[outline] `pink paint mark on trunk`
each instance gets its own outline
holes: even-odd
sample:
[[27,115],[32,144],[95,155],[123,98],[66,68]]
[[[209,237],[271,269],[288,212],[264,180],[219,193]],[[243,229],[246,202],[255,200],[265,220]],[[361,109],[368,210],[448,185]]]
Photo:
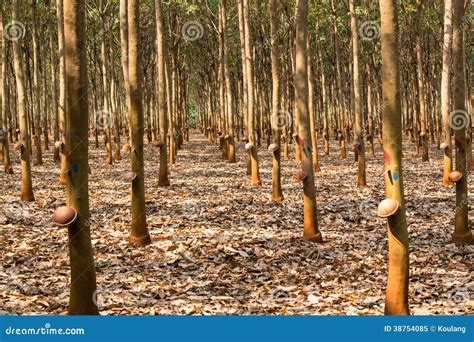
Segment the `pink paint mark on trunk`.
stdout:
[[391,159],[389,154],[384,150],[383,153],[383,158],[385,162],[385,163],[390,164]]

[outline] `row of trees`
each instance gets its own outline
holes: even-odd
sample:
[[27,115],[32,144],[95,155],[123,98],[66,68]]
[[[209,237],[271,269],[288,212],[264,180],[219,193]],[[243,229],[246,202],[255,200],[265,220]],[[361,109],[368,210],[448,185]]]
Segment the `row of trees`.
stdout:
[[[365,1],[358,8],[355,2],[318,1],[310,6],[307,0],[294,2],[236,0],[174,2],[126,0],[62,0],[25,3],[13,0],[11,5],[1,4],[2,34],[0,91],[2,118],[1,149],[5,172],[12,173],[10,145],[21,152],[22,200],[34,201],[31,159],[37,164],[43,163],[42,148],[50,149],[50,138],[54,139],[54,158],[61,166],[59,183],[67,185],[67,207],[75,220],[60,222],[68,226],[72,276],[70,314],[98,313],[93,300],[95,275],[89,227],[88,178],[88,142],[91,137],[99,148],[102,134],[107,165],[121,159],[124,152],[131,158],[130,172],[124,177],[132,186],[132,219],[130,242],[140,247],[151,242],[146,223],[143,154],[145,139],[160,153],[159,186],[169,186],[168,165],[174,163],[179,148],[188,137],[190,105],[198,107],[197,125],[210,141],[219,145],[223,158],[232,163],[238,158],[237,141],[245,142],[248,173],[253,186],[261,186],[258,147],[264,143],[273,154],[272,199],[278,202],[284,200],[281,183],[281,157],[289,159],[290,146],[294,146],[295,160],[302,165],[294,179],[303,183],[304,209],[304,239],[315,242],[324,241],[318,226],[314,175],[319,169],[318,143],[322,142],[325,156],[330,153],[330,140],[337,140],[341,158],[347,158],[346,142],[351,142],[358,165],[357,185],[366,186],[366,141],[370,157],[375,155],[374,140],[378,137],[383,149],[387,196],[396,209],[384,216],[388,217],[390,258],[386,308],[387,314],[408,314],[408,239],[403,190],[402,155],[402,134],[406,135],[424,161],[429,159],[429,144],[437,144],[444,150],[445,166],[444,186],[456,184],[456,210],[454,242],[467,243],[473,241],[467,218],[467,168],[472,167],[471,118],[470,84],[467,75],[472,57],[464,47],[469,39],[470,14],[465,15],[470,2],[462,0],[445,0],[445,4],[427,0],[408,1],[399,6],[395,0],[381,0],[378,5]],[[437,17],[444,12],[444,29]],[[122,150],[121,137],[127,139]]]

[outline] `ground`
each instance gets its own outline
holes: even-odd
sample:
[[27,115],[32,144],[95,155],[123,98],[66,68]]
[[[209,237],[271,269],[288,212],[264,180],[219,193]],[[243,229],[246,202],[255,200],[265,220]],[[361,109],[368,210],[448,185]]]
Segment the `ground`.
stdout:
[[[145,147],[147,223],[154,243],[144,248],[131,247],[128,242],[131,214],[130,185],[122,182],[122,175],[130,169],[128,156],[107,169],[104,164],[104,150],[95,149],[91,141],[90,156],[91,173],[90,181],[91,226],[97,273],[97,302],[103,315],[195,314],[366,315],[382,315],[387,271],[387,234],[384,220],[376,216],[377,205],[384,197],[383,160],[379,144],[376,156],[367,160],[367,188],[357,188],[354,156],[350,151],[346,160],[340,160],[335,142],[329,157],[320,156],[321,171],[316,177],[320,227],[325,243],[317,244],[302,241],[302,186],[291,181],[298,166],[292,159],[283,162],[282,182],[285,199],[280,205],[271,202],[271,154],[263,147],[259,149],[263,187],[252,188],[245,170],[243,145],[238,146],[238,163],[230,164],[222,160],[220,151],[197,131],[191,131],[190,143],[185,143],[170,171],[171,187],[158,187],[158,153],[150,146]],[[66,229],[53,226],[51,217],[54,209],[65,204],[65,190],[58,184],[59,168],[52,161],[51,152],[46,152],[44,165],[32,167],[36,202],[24,203],[20,201],[19,155],[14,156],[15,175],[0,174],[0,314],[66,314],[69,292],[69,264]],[[455,189],[441,187],[442,153],[434,147],[430,150],[430,163],[413,156],[413,145],[405,144],[404,172],[410,242],[410,307],[413,314],[449,315],[474,313],[473,248],[448,243],[453,230]],[[474,191],[472,171],[469,180],[471,199]],[[471,223],[474,203],[470,200]]]

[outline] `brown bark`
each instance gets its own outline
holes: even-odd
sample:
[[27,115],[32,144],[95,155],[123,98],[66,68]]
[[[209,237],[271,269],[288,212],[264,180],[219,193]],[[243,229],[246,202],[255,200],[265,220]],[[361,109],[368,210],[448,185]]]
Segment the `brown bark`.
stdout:
[[364,127],[362,107],[362,96],[359,60],[359,36],[356,17],[354,0],[349,0],[350,13],[351,19],[352,45],[353,69],[353,89],[354,99],[355,121],[354,151],[357,157],[358,164],[357,186],[366,186],[365,152],[364,133]]
[[456,182],[456,197],[455,220],[455,227],[452,239],[454,243],[463,244],[468,244],[473,243],[473,238],[468,219],[468,195],[467,191],[468,177],[466,154],[467,154],[466,127],[469,123],[469,115],[466,111],[465,104],[466,97],[464,85],[464,75],[463,31],[462,29],[464,17],[464,0],[453,0],[453,48],[452,52],[453,58],[453,107],[454,111],[451,114],[451,127],[454,131],[455,145],[455,170],[462,172],[462,178]]
[[63,144],[63,149],[60,154],[61,160],[61,170],[59,180],[59,184],[66,185],[67,180],[66,171],[66,159],[67,147],[65,144],[65,137],[64,135],[66,122],[65,121],[65,112],[66,108],[65,93],[66,86],[65,71],[64,44],[65,37],[64,28],[64,16],[63,7],[64,5],[63,0],[57,0],[57,16],[58,38],[59,62],[59,105],[58,109],[59,121],[59,137]]
[[168,177],[167,143],[168,123],[168,119],[166,111],[166,93],[165,72],[166,74],[165,65],[165,58],[166,50],[165,52],[164,33],[162,11],[162,0],[155,0],[156,23],[157,31],[157,46],[158,80],[158,92],[157,96],[158,100],[158,107],[161,145],[160,150],[160,158],[159,181],[159,186],[168,186],[170,183]]
[[66,143],[70,152],[68,156],[67,187],[67,205],[77,211],[78,217],[76,221],[68,227],[70,261],[71,265],[71,286],[68,313],[72,315],[98,315],[97,301],[93,299],[96,295],[96,278],[94,260],[90,235],[88,177],[88,111],[87,88],[87,73],[85,39],[85,0],[66,0],[64,8],[64,29],[66,38],[64,47],[65,59],[65,72],[66,80],[65,98],[67,106],[67,114],[65,134],[67,138]]
[[8,128],[8,120],[7,105],[6,90],[7,74],[6,51],[6,43],[5,38],[3,32],[3,6],[0,5],[0,41],[1,45],[0,52],[0,61],[1,65],[0,76],[0,112],[0,119],[2,123],[3,139],[0,145],[3,147],[3,160],[4,172],[8,174],[13,174],[13,170],[11,164],[9,145],[10,131]]
[[280,87],[279,56],[278,34],[279,30],[278,15],[278,5],[277,0],[269,0],[269,8],[271,31],[271,51],[272,85],[272,116],[273,138],[273,143],[278,145],[278,147],[273,153],[272,182],[272,197],[273,201],[279,202],[283,201],[284,197],[282,192],[281,183],[281,130],[286,128],[279,126],[278,117],[280,110]]
[[[33,94],[32,98],[33,106],[33,115],[35,126],[33,140],[34,138],[35,150],[35,165],[43,165],[41,142],[41,105],[40,101],[41,97],[39,83],[39,51],[38,42],[37,23],[36,14],[38,10],[36,4],[36,0],[33,0],[32,7],[32,27],[33,49]],[[42,91],[46,91],[43,88]]]
[[441,87],[441,107],[443,127],[443,135],[446,146],[444,150],[444,165],[443,180],[442,182],[445,187],[453,185],[453,183],[449,181],[449,175],[452,170],[452,148],[451,129],[449,125],[450,102],[451,70],[452,55],[451,57],[452,45],[452,0],[445,0],[444,3],[445,6],[444,11],[444,28],[443,51],[443,61]]
[[307,50],[306,46],[307,42],[308,10],[308,0],[298,0],[296,14],[296,35],[295,44],[296,48],[295,71],[295,96],[298,124],[298,144],[300,145],[302,170],[307,174],[303,184],[304,204],[304,230],[303,239],[315,242],[322,242],[322,236],[318,228],[316,198],[315,189],[310,130],[310,122],[308,106],[308,95]]
[[388,241],[389,245],[388,276],[386,292],[385,315],[409,315],[408,296],[409,268],[409,258],[408,237],[405,208],[402,166],[402,140],[400,82],[400,67],[398,37],[397,0],[380,0],[380,6],[381,16],[382,74],[383,108],[382,112],[383,132],[382,131],[385,166],[385,182],[387,198],[395,200],[399,203],[399,208],[395,215],[388,218]]
[[129,116],[131,133],[131,145],[132,149],[131,154],[132,172],[136,174],[136,178],[132,183],[132,220],[130,236],[130,241],[133,245],[142,246],[149,244],[151,241],[146,222],[144,182],[144,164],[143,155],[144,145],[143,141],[144,131],[144,121],[142,104],[141,83],[139,64],[139,49],[140,45],[139,34],[139,0],[128,0],[128,32],[129,90],[130,102]]
[[[17,89],[17,105],[20,134],[20,142],[22,143],[21,152],[21,175],[22,179],[21,188],[21,199],[24,201],[34,201],[34,197],[32,185],[30,156],[31,142],[29,132],[29,121],[25,102],[26,100],[25,81],[23,66],[23,59],[21,45],[21,39],[12,42],[14,59],[14,67]],[[18,22],[20,21],[19,0],[12,0],[12,20]]]
[[249,0],[239,0],[243,2],[243,19],[245,35],[245,57],[248,94],[247,92],[248,108],[248,134],[249,142],[254,146],[250,149],[251,163],[251,184],[255,186],[260,186],[261,184],[259,169],[255,131],[255,126],[254,97],[255,93],[254,88],[254,72],[252,52],[253,51],[250,30],[249,5]]

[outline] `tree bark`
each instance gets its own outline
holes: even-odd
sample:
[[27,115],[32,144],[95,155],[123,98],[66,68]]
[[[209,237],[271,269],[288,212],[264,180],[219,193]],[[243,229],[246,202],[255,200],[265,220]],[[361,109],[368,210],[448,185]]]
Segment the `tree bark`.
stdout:
[[169,186],[170,184],[168,176],[167,143],[168,123],[168,119],[166,111],[166,93],[165,72],[166,74],[165,65],[165,58],[166,50],[165,52],[164,34],[162,10],[162,0],[155,0],[156,23],[157,35],[157,46],[158,80],[158,95],[157,93],[160,133],[160,143],[161,141],[160,153],[159,186]]
[[245,56],[247,83],[248,95],[247,93],[248,107],[248,134],[249,142],[254,146],[250,149],[251,161],[251,184],[255,186],[260,186],[261,184],[259,169],[259,165],[256,140],[255,128],[254,95],[255,97],[254,82],[254,70],[252,52],[253,50],[250,30],[249,7],[249,0],[239,0],[243,2],[243,16],[245,36]]
[[382,120],[383,124],[382,129],[384,161],[386,194],[387,198],[395,200],[399,203],[399,208],[395,215],[388,218],[388,242],[389,246],[388,275],[386,292],[385,315],[409,315],[408,294],[409,270],[409,258],[408,237],[405,208],[402,166],[402,141],[400,83],[400,67],[398,37],[397,0],[380,0],[381,21],[382,81],[383,101]]
[[144,183],[144,164],[143,155],[144,145],[143,141],[144,131],[144,122],[141,93],[141,82],[139,64],[139,55],[138,55],[140,43],[139,28],[139,0],[128,0],[128,44],[129,78],[130,104],[129,115],[132,145],[131,159],[132,163],[132,172],[136,174],[136,178],[132,183],[132,224],[130,236],[130,241],[133,245],[142,246],[149,244],[151,241],[146,222]]
[[310,122],[308,106],[308,87],[307,58],[307,50],[306,46],[307,42],[308,10],[308,0],[298,0],[296,6],[296,39],[295,82],[295,97],[298,122],[298,141],[296,143],[300,144],[302,169],[307,175],[303,182],[304,204],[304,230],[303,239],[315,242],[322,242],[322,236],[318,228],[317,215],[317,211],[312,154],[310,130]]
[[[43,165],[41,142],[41,105],[40,101],[41,97],[39,83],[39,60],[37,24],[36,14],[38,10],[36,4],[36,0],[33,0],[32,7],[32,27],[33,49],[33,94],[32,98],[33,106],[33,114],[35,125],[34,138],[34,142],[36,151],[35,158],[35,165]],[[43,88],[42,91],[46,91]]]
[[277,0],[269,0],[269,8],[271,31],[271,57],[272,79],[272,117],[273,139],[273,143],[278,145],[278,147],[273,153],[272,184],[272,197],[273,201],[279,202],[283,201],[284,197],[282,192],[281,181],[281,129],[286,127],[279,124],[280,102],[280,85],[279,58],[279,43],[278,34],[279,30],[278,15],[278,5]]
[[455,227],[452,239],[454,243],[463,244],[468,244],[473,243],[473,239],[472,232],[469,226],[468,217],[468,195],[467,191],[468,177],[466,154],[467,154],[466,127],[470,123],[469,118],[469,113],[466,112],[465,103],[466,98],[464,84],[464,76],[463,30],[464,10],[464,0],[453,0],[453,48],[452,52],[453,58],[453,107],[454,111],[451,114],[451,125],[454,131],[455,145],[455,164],[456,170],[462,172],[462,178],[456,182],[456,196]]
[[444,150],[444,161],[443,184],[446,187],[454,184],[449,179],[449,175],[452,170],[452,148],[451,129],[449,125],[450,101],[451,71],[452,55],[451,57],[452,45],[452,0],[444,0],[444,28],[443,51],[442,77],[441,84],[441,105],[443,128],[443,136],[446,147]]
[[88,172],[88,109],[87,86],[87,73],[85,37],[85,0],[66,0],[64,8],[64,30],[66,39],[64,48],[65,74],[67,86],[65,90],[65,95],[67,114],[65,135],[69,152],[67,160],[67,200],[68,206],[73,208],[77,211],[78,217],[76,221],[68,227],[70,260],[71,266],[71,287],[68,313],[72,315],[98,315],[97,301],[93,299],[96,295],[96,275],[90,234]]
[[357,156],[358,166],[357,186],[366,186],[365,146],[364,139],[364,127],[362,107],[362,94],[360,73],[359,60],[359,39],[355,8],[355,0],[349,0],[350,13],[351,19],[352,47],[353,67],[353,86],[355,118],[355,135],[353,144],[355,153]]
[[7,74],[6,51],[6,43],[3,31],[3,5],[0,5],[0,41],[1,45],[0,52],[0,60],[1,64],[0,77],[0,100],[1,104],[0,111],[1,109],[0,118],[2,122],[3,139],[2,143],[3,151],[3,160],[4,172],[8,174],[13,174],[13,170],[11,164],[9,145],[10,130],[8,128],[8,118],[7,105],[6,90]]
[[65,113],[66,107],[65,94],[66,84],[65,71],[64,42],[65,39],[64,24],[63,0],[57,0],[57,15],[58,37],[59,63],[59,105],[58,109],[59,119],[59,137],[63,144],[63,150],[60,154],[61,158],[61,169],[59,181],[59,184],[66,185],[67,180],[66,171],[67,171],[66,160],[67,147],[65,144],[65,137],[64,135],[66,122],[65,121]]
[[417,66],[418,93],[419,95],[418,100],[419,100],[421,131],[420,138],[421,136],[422,152],[422,161],[428,161],[429,159],[428,145],[427,124],[427,112],[425,96],[425,90],[423,66],[422,35],[422,27],[421,23],[423,15],[423,10],[424,0],[417,0],[417,5],[418,9],[417,14],[417,33],[416,44]]
[[[31,142],[29,132],[29,122],[26,107],[26,102],[25,81],[23,66],[23,58],[21,46],[21,39],[12,42],[13,46],[14,63],[14,67],[17,89],[17,106],[20,130],[20,142],[22,143],[21,152],[21,174],[22,178],[21,191],[21,199],[24,201],[34,201],[34,197],[32,184],[30,156],[31,150]],[[20,21],[19,0],[12,0],[12,20],[18,22]]]

